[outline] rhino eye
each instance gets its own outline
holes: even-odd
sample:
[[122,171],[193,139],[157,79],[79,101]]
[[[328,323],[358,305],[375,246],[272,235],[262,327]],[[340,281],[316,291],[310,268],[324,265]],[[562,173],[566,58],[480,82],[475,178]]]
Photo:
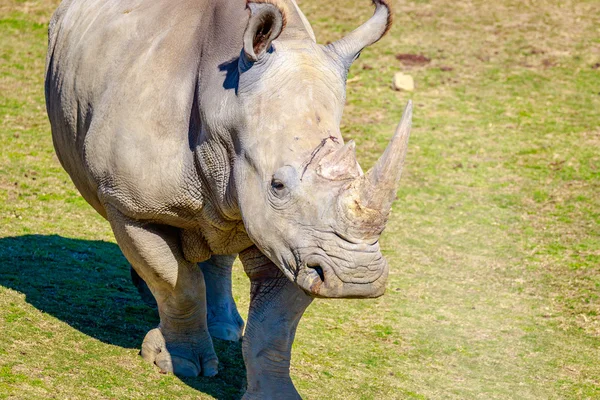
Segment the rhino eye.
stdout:
[[285,190],[285,185],[280,181],[276,179],[273,179],[271,183],[271,187],[275,190],[278,191],[282,191],[284,188]]
[[290,193],[295,187],[297,184],[297,174],[295,169],[291,166],[286,165],[276,170],[271,179],[269,192],[277,198],[281,200],[289,197]]

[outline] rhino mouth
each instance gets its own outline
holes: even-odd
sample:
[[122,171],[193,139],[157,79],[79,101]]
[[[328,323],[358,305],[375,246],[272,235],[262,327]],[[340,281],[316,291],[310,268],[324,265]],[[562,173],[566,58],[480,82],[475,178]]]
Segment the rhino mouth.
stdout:
[[322,267],[319,265],[307,265],[308,268],[311,268],[315,270],[319,276],[319,277],[323,283],[325,280],[325,279]]
[[387,263],[382,259],[382,264],[372,271],[369,271],[369,276],[362,279],[358,282],[353,282],[340,278],[336,267],[327,256],[314,255],[308,257],[299,267],[295,276],[295,282],[308,294],[314,297],[331,298],[361,298],[380,297],[384,292],[387,279],[388,271]]

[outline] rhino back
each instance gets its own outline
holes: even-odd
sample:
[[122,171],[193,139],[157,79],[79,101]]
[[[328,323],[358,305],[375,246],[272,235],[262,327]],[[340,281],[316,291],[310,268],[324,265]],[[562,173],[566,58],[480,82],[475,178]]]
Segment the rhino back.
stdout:
[[[231,14],[231,8],[239,14],[228,23],[246,24],[239,17],[244,8],[244,1],[174,0],[151,1],[145,0],[71,0],[62,4],[51,21],[46,83],[46,94],[55,147],[60,160],[85,198],[104,215],[101,202],[110,201],[126,212],[140,218],[172,218],[178,225],[194,218],[194,214],[202,207],[201,180],[194,165],[194,148],[200,140],[202,122],[193,116],[201,114],[192,107],[198,107],[198,98],[207,97],[198,93],[198,89],[208,85],[199,83],[199,70],[218,71],[218,63],[230,58],[232,54],[219,54],[219,40],[230,53],[236,44],[226,43],[236,40],[213,27],[225,25],[216,19]],[[218,84],[212,85],[209,97],[219,104]],[[209,57],[201,57],[203,49],[209,49]],[[210,73],[206,73],[205,81],[211,79]]]

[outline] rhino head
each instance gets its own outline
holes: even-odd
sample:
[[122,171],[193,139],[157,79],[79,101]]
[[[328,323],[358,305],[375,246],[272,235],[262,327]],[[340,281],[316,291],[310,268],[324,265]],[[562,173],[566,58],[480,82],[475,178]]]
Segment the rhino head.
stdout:
[[396,132],[385,151],[373,168],[364,174],[355,157],[355,145],[353,141],[344,144],[339,127],[345,101],[345,88],[348,69],[364,48],[380,39],[390,27],[392,16],[388,1],[376,0],[374,16],[346,37],[327,46],[317,45],[310,27],[297,7],[290,9],[282,3],[261,1],[248,3],[251,13],[244,37],[244,47],[239,60],[238,97],[243,115],[235,145],[237,156],[234,166],[235,187],[246,231],[256,246],[280,268],[288,278],[314,297],[378,297],[384,293],[389,267],[381,253],[379,239],[391,210],[406,153],[411,123],[412,106],[409,102]]

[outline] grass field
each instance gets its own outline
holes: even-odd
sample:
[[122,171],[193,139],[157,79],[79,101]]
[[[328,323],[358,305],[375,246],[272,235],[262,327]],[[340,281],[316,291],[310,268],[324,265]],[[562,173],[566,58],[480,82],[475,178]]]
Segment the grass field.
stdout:
[[[364,52],[351,71],[347,106],[342,129],[346,139],[355,138],[363,167],[371,165],[383,149],[408,98],[415,102],[414,123],[406,169],[391,220],[381,243],[392,268],[386,296],[375,300],[316,300],[301,321],[293,351],[292,376],[303,397],[313,399],[600,399],[600,3],[596,0],[419,0],[395,2],[396,22],[388,37]],[[222,369],[216,378],[181,379],[160,373],[137,355],[144,333],[158,322],[155,312],[142,304],[129,280],[128,266],[116,245],[108,225],[78,194],[54,154],[44,103],[43,76],[47,24],[57,0],[0,0],[0,399],[148,399],[239,398],[245,384],[240,344],[216,343]],[[322,43],[341,37],[370,15],[369,1],[299,1]],[[248,311],[248,282],[239,264],[234,273],[235,297],[242,315]],[[391,90],[393,74],[400,71],[413,75],[417,86],[414,94]]]

